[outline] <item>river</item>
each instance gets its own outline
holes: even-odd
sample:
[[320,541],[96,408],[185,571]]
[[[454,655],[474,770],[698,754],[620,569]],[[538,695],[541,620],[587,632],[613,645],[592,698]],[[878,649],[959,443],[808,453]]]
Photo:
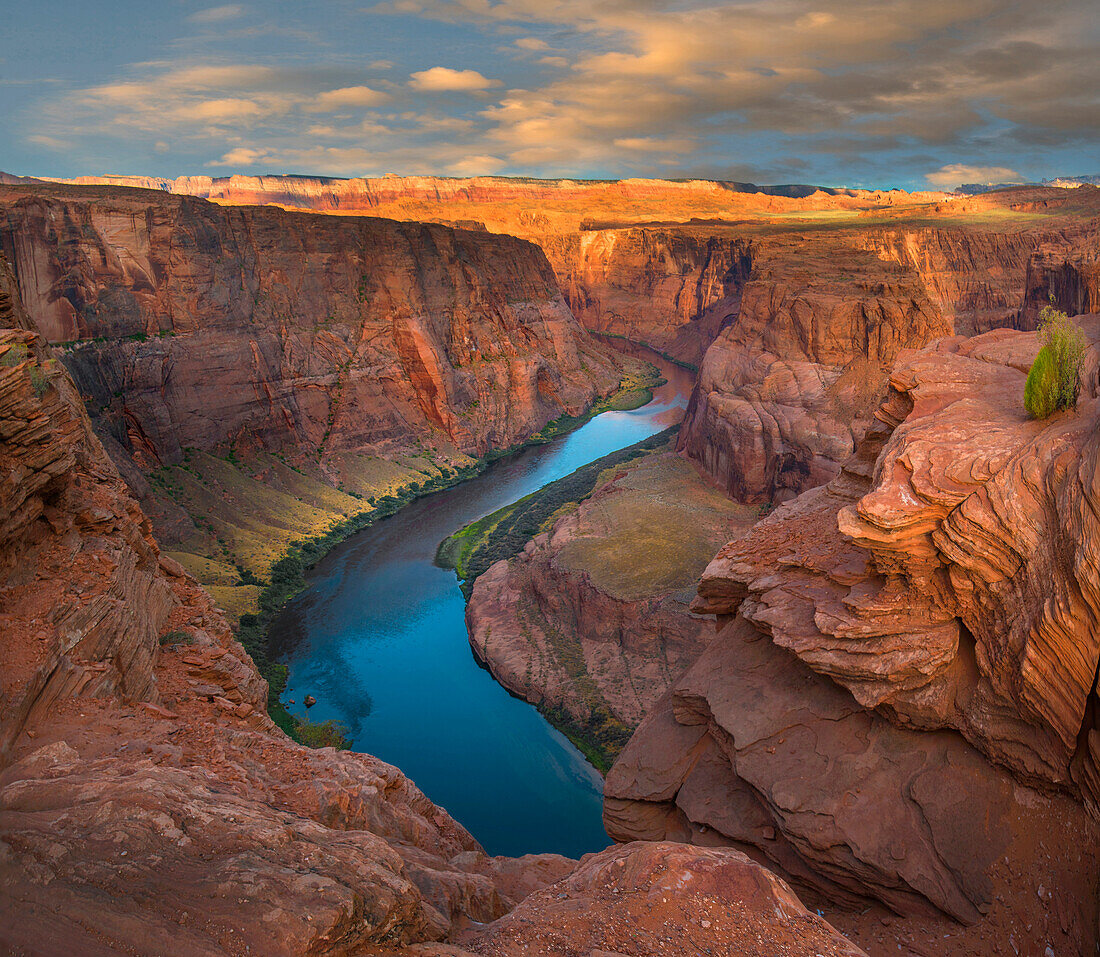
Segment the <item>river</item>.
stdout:
[[303,697],[311,693],[318,701],[308,714],[312,720],[339,719],[349,727],[354,747],[400,767],[433,800],[469,829],[490,854],[559,853],[574,857],[609,844],[601,822],[602,780],[579,751],[530,705],[509,695],[475,660],[469,648],[464,618],[465,604],[454,573],[433,565],[438,543],[459,528],[614,450],[633,444],[681,420],[694,375],[647,354],[668,379],[649,404],[631,412],[603,412],[572,433],[497,461],[468,482],[416,501],[336,547],[307,576],[308,588],[288,605],[271,628],[272,651],[290,668],[284,702],[293,713],[304,716]]

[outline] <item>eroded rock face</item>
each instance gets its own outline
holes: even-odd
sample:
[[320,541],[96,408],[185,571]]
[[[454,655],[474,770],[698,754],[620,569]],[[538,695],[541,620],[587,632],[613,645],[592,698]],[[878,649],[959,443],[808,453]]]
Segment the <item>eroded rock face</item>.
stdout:
[[[1097,803],[1097,603],[1098,353],[1088,353],[1077,410],[1037,423],[1022,408],[1023,383],[1038,346],[1034,335],[1002,329],[968,340],[953,338],[901,358],[890,379],[890,394],[840,476],[783,506],[720,552],[703,575],[695,608],[727,622],[700,658],[638,731],[607,778],[605,822],[616,839],[676,839],[754,847],[786,875],[835,901],[872,896],[904,915],[932,907],[963,922],[974,922],[1010,893],[1020,909],[1041,889],[995,890],[992,876],[1006,859],[1026,885],[1052,880],[1052,864],[1038,853],[1031,829],[1055,846],[1080,841],[1094,860],[1097,828],[1084,807]],[[1055,855],[1061,878],[1082,901],[1076,946],[1088,948],[1095,872],[1068,851]],[[1100,340],[1100,321],[1079,318],[1093,344]]]
[[64,359],[93,410],[142,465],[177,461],[182,447],[208,449],[221,445],[330,452],[446,444],[476,455],[520,442],[563,413],[577,414],[619,382],[610,355],[581,331],[560,294],[553,272],[537,247],[514,238],[419,224],[289,213],[277,209],[225,208],[195,199],[145,191],[64,187],[7,187],[0,198],[0,243],[13,262],[29,314],[51,341],[108,339],[69,349]]
[[0,567],[3,598],[0,624],[7,653],[0,681],[0,708],[4,716],[0,740],[0,758],[9,751],[28,722],[49,712],[58,700],[76,694],[122,694],[142,700],[157,699],[152,672],[158,634],[175,603],[161,573],[149,522],[141,513],[91,431],[79,399],[64,369],[50,358],[41,337],[29,330],[7,264],[0,258]]
[[[1076,412],[1036,423],[1022,409],[1023,384],[1037,348],[1035,337],[1001,330],[968,340],[947,340],[900,363],[891,378],[891,394],[856,461],[827,496],[811,496],[758,534],[724,549],[705,573],[699,589],[707,608],[723,615],[738,611],[813,668],[846,686],[863,706],[890,709],[901,722],[923,727],[955,727],[993,758],[1023,776],[1068,787],[1100,655],[1096,515],[1099,405],[1095,353],[1090,355]],[[742,597],[722,598],[715,593],[738,581]],[[1083,319],[1088,335],[1100,338],[1095,320]],[[778,580],[774,569],[781,558],[785,572]]]
[[697,365],[719,332],[738,316],[743,288],[753,268],[754,242],[736,233],[671,228],[637,227],[535,237],[545,250],[575,315],[588,329],[646,343],[682,361]]

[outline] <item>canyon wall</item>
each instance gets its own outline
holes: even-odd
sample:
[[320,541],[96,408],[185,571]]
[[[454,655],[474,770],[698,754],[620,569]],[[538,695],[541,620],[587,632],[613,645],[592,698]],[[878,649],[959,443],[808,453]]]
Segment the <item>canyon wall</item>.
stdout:
[[178,461],[182,446],[209,449],[224,444],[326,452],[443,443],[477,455],[521,441],[561,414],[575,414],[619,382],[612,361],[577,326],[538,247],[509,237],[383,220],[313,216],[270,209],[232,209],[185,197],[131,190],[9,187],[0,194],[0,245],[12,260],[28,311],[51,341],[94,340],[68,350],[65,359],[80,387],[126,447],[150,463]]
[[548,256],[574,314],[590,330],[623,337],[652,346],[682,362],[698,365],[711,342],[739,313],[742,291],[753,267],[753,243],[748,237],[727,233],[660,227],[632,227],[536,237]]
[[646,342],[682,361],[696,365],[724,322],[736,314],[747,240],[740,236],[702,238],[678,227],[695,221],[720,223],[783,222],[785,217],[905,209],[947,199],[947,194],[833,189],[798,186],[760,187],[744,183],[652,180],[585,181],[495,177],[453,178],[424,176],[340,179],[298,176],[235,176],[228,177],[186,176],[173,180],[133,176],[89,176],[67,181],[74,184],[126,186],[196,196],[227,205],[264,204],[336,214],[368,214],[407,220],[469,226],[526,238],[543,246],[574,312],[589,328]]
[[1086,216],[1064,222],[998,226],[994,224],[910,228],[873,226],[804,235],[774,236],[752,242],[752,269],[740,292],[739,307],[706,353],[681,437],[680,448],[736,499],[754,503],[779,502],[834,477],[862,434],[886,386],[887,372],[899,352],[954,333],[969,335],[996,327],[1031,328],[1049,297],[1072,313],[1090,309],[1100,293],[1095,254],[1100,220]]
[[1091,342],[1077,409],[1040,422],[1029,419],[1022,406],[1023,383],[1039,345],[1034,334],[1000,329],[971,339],[947,338],[921,351],[903,353],[890,378],[888,395],[838,477],[782,506],[719,552],[702,577],[694,610],[717,615],[720,630],[694,665],[643,723],[606,779],[605,822],[616,839],[676,839],[750,849],[791,879],[833,901],[875,899],[920,926],[938,912],[975,926],[952,952],[980,953],[983,937],[1048,942],[1054,949],[1088,953],[1095,944],[1097,817],[1100,747],[1097,694],[1100,513],[1100,317],[1079,318]]

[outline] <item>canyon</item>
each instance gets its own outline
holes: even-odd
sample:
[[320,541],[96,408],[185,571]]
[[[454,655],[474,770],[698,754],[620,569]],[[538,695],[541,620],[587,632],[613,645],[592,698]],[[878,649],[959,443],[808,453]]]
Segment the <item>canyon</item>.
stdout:
[[[70,375],[54,357],[20,302],[14,276],[0,259],[0,431],[3,612],[0,623],[5,652],[0,731],[0,884],[4,889],[0,937],[9,953],[71,954],[157,953],[170,938],[174,954],[278,954],[371,952],[519,954],[562,930],[561,901],[571,898],[583,907],[570,937],[604,943],[637,935],[632,914],[649,911],[650,928],[674,939],[687,931],[730,955],[772,937],[791,953],[859,954],[828,923],[803,908],[786,885],[737,851],[628,845],[577,863],[554,855],[490,859],[464,828],[427,799],[399,770],[367,755],[305,747],[289,740],[266,716],[268,688],[209,596],[179,564],[159,552],[150,524],[97,438]],[[747,917],[728,934],[725,896],[742,899]],[[657,912],[649,904],[676,890],[677,904]],[[423,944],[447,937],[462,941],[439,948]]]
[[[1100,189],[1025,188],[964,197],[851,190],[767,192],[718,183],[196,177],[0,185],[0,326],[0,490],[5,668],[0,779],[5,945],[31,953],[147,951],[170,933],[183,953],[649,954],[680,945],[726,954],[1086,954],[1098,946],[1100,765],[1098,472],[1100,461]],[[269,688],[231,629],[285,550],[402,492],[469,476],[490,457],[584,416],[602,399],[649,374],[615,337],[646,345],[696,372],[682,427],[669,444],[602,473],[591,492],[555,511],[523,548],[476,578],[466,610],[471,648],[500,682],[575,732],[613,724],[603,818],[615,846],[577,861],[550,854],[495,858],[397,768],[368,755],[296,745],[268,718]],[[1037,351],[1036,315],[1050,301],[1077,318],[1089,341],[1077,409],[1036,423],[1022,409],[1023,382]]]

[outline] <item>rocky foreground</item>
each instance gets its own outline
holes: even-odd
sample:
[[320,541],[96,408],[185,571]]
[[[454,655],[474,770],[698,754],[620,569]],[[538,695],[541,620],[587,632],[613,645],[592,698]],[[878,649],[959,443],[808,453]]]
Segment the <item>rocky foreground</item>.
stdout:
[[[1022,409],[1023,383],[1039,345],[1033,334],[1000,330],[969,339],[950,338],[900,359],[872,426],[837,478],[781,507],[719,553],[702,577],[695,611],[717,615],[720,629],[701,656],[645,720],[606,779],[605,817],[610,835],[620,839],[676,840],[746,849],[790,880],[832,902],[877,901],[905,919],[888,931],[854,917],[840,923],[873,952],[884,937],[927,942],[940,927],[954,943],[935,945],[939,953],[1003,953],[1007,944],[1036,953],[1091,953],[1096,944],[1100,732],[1098,728],[1100,443],[1100,317],[1081,317],[1091,342],[1078,409],[1036,423]],[[944,914],[970,929],[947,929]]]

